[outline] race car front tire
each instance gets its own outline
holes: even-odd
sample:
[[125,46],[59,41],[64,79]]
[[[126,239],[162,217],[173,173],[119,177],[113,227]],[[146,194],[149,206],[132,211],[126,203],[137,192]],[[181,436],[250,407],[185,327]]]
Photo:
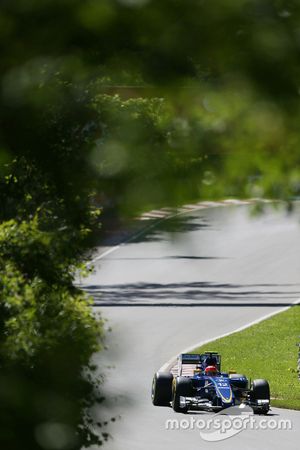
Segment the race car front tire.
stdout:
[[181,396],[186,397],[191,397],[192,395],[192,384],[190,379],[185,377],[178,377],[174,380],[173,385],[173,393],[172,406],[174,411],[176,412],[187,413],[188,409],[187,407],[181,407],[180,404],[180,398]]
[[[252,387],[250,395],[250,398],[252,402],[256,402],[258,400],[266,400],[270,401],[270,390],[268,381],[263,379],[255,379],[257,380],[253,380]],[[269,404],[264,408],[254,408],[254,413],[265,414],[269,411]]]
[[169,406],[172,399],[172,387],[173,377],[172,373],[168,372],[157,372],[154,376],[152,386],[152,391],[151,395],[153,406]]

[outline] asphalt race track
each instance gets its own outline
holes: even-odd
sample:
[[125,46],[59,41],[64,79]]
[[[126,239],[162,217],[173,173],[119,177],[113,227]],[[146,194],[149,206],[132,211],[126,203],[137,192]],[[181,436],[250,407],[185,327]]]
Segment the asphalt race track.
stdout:
[[[152,407],[150,396],[151,383],[154,372],[173,356],[199,342],[234,330],[272,312],[291,304],[300,297],[300,234],[299,213],[289,214],[269,208],[263,216],[251,217],[249,206],[225,206],[190,212],[188,216],[166,221],[139,238],[116,249],[96,262],[94,273],[84,281],[83,288],[94,296],[96,309],[107,319],[112,331],[107,333],[108,350],[94,358],[107,379],[104,385],[108,401],[96,411],[100,419],[114,417],[118,419],[107,428],[113,437],[105,446],[111,450],[181,450],[185,448],[192,450],[208,448],[217,449],[298,449],[300,440],[300,412],[272,408],[267,421],[292,420],[292,430],[244,430],[229,439],[218,442],[208,442],[201,437],[198,429],[165,430],[166,419],[200,419],[205,422],[214,416],[208,412],[188,415],[175,414],[171,408]],[[107,247],[96,250],[100,256]],[[266,417],[257,417],[256,425]]]

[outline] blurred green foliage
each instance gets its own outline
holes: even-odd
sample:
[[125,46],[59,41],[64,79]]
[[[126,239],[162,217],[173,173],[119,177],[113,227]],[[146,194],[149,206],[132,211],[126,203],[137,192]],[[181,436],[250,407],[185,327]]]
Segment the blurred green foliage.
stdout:
[[[0,396],[1,400],[0,415],[0,437],[1,447],[11,449],[28,448],[32,449],[47,448],[79,448],[88,443],[101,443],[100,437],[90,425],[89,409],[97,401],[101,400],[94,369],[90,361],[92,354],[101,348],[102,332],[102,323],[95,321],[85,295],[73,287],[74,271],[78,266],[76,259],[71,257],[70,238],[58,238],[57,233],[43,230],[37,215],[30,220],[20,222],[12,219],[1,224],[0,231],[0,325],[1,338],[0,361]],[[54,426],[56,430],[48,436],[48,429]]]
[[299,146],[300,4],[295,0],[99,0],[2,0],[0,7],[0,255],[0,435],[1,449],[78,449],[97,441],[97,433],[86,411],[98,397],[90,359],[102,337],[102,328],[90,311],[88,299],[73,286],[74,277],[99,225],[99,206],[105,215],[128,217],[148,208],[164,205],[178,205],[185,201],[232,196],[261,198],[266,196],[288,200],[300,194]]
[[[226,0],[211,2],[204,0],[91,0],[54,0],[48,1],[2,0],[0,16],[1,41],[1,157],[3,162],[20,155],[28,157],[43,175],[48,177],[73,211],[74,193],[81,195],[81,190],[91,190],[91,183],[97,192],[108,191],[110,204],[122,205],[122,211],[147,207],[149,203],[179,203],[184,199],[231,195],[289,197],[298,195],[300,182],[298,140],[299,96],[300,4],[292,0]],[[95,160],[94,142],[101,139],[103,144],[102,158],[109,154],[117,166],[108,178],[90,162]],[[120,175],[131,175],[132,189],[128,187],[126,205],[121,200],[109,197],[119,188]],[[146,204],[137,205],[135,183],[141,184],[141,172],[147,165],[147,179],[141,189]],[[132,154],[134,145],[140,148],[140,173],[131,166],[134,157],[125,158],[126,146]],[[122,128],[114,138],[115,147],[112,151],[112,138],[105,142],[102,136],[116,131],[115,121],[121,119],[117,127]],[[187,169],[178,176],[178,170],[164,174],[165,164]],[[211,163],[199,164],[191,178],[188,168],[208,158]],[[169,130],[166,121],[177,127],[166,146]],[[133,113],[133,108],[139,109],[140,122]],[[96,97],[99,111],[93,108]],[[163,112],[158,105],[159,101],[164,103]],[[119,104],[113,94],[120,94]],[[113,95],[110,101],[105,94]],[[151,177],[151,189],[147,183]]]

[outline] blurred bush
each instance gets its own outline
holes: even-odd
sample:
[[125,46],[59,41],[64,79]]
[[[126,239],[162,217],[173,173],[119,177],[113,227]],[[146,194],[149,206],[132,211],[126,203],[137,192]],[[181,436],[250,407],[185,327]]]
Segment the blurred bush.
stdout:
[[32,220],[19,223],[15,220],[5,221],[0,228],[0,321],[1,339],[0,362],[0,440],[2,448],[13,449],[28,448],[32,449],[49,448],[75,449],[91,443],[101,443],[101,433],[96,435],[96,429],[90,426],[92,421],[89,415],[89,408],[101,399],[94,368],[90,364],[91,355],[101,348],[102,332],[102,322],[95,319],[85,295],[72,285],[76,263],[70,260],[69,240],[57,239],[55,233],[42,230],[38,218],[34,216]]

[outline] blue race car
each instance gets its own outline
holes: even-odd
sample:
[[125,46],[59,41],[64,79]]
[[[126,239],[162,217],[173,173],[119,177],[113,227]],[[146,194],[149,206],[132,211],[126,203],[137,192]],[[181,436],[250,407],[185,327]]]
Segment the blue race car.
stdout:
[[254,413],[261,414],[267,414],[270,408],[270,391],[268,382],[263,379],[253,380],[252,384],[245,375],[239,374],[233,372],[227,373],[221,372],[221,356],[216,352],[206,352],[203,354],[182,354],[178,357],[177,368],[173,368],[173,371],[167,372],[157,372],[154,377],[152,387],[152,401],[155,406],[172,406],[175,412],[180,412],[185,413],[191,410],[200,410],[219,411],[226,408],[243,403],[252,407]]

